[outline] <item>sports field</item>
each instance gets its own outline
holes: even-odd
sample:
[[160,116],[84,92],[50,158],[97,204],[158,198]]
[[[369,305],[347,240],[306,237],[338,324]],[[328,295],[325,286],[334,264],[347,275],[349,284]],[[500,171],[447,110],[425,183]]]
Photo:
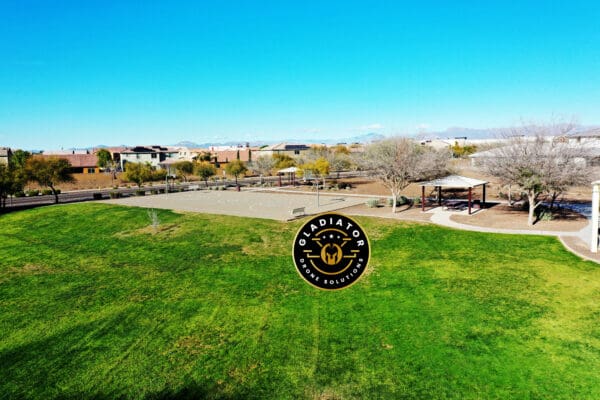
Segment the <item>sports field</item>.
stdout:
[[305,283],[295,271],[291,258],[291,243],[302,221],[289,222],[203,214],[177,214],[167,210],[158,210],[159,226],[153,229],[146,209],[89,203],[43,208],[0,216],[0,398],[60,399],[97,398],[461,398],[600,398],[600,268],[565,251],[556,239],[547,237],[499,235],[450,230],[438,226],[362,217],[357,219],[370,237],[372,252],[370,269],[355,286],[336,292],[320,291]]

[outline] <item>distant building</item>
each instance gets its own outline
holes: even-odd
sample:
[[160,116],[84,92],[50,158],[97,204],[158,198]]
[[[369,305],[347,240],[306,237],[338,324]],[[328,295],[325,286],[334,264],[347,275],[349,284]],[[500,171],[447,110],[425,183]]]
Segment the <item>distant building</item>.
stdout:
[[[106,147],[102,148],[104,150],[108,151],[111,155],[112,158],[115,163],[119,166],[121,165],[121,153],[127,150],[129,148],[122,146],[118,146],[114,147]],[[101,148],[96,148],[92,153],[97,154],[101,149]]]
[[427,139],[423,140],[418,141],[422,146],[426,146],[431,147],[438,150],[442,149],[446,149],[455,145],[455,140],[453,139]]
[[253,150],[251,148],[242,148],[244,149],[231,150],[215,151],[212,153],[213,159],[217,164],[227,163],[235,160],[239,160],[247,163],[252,161],[253,154]]
[[100,168],[97,166],[98,160],[97,156],[88,152],[76,151],[70,151],[56,152],[54,151],[46,152],[38,156],[45,158],[57,158],[66,159],[71,165],[71,172],[73,173],[92,174],[100,172]]
[[260,149],[259,156],[272,156],[276,154],[292,156],[300,155],[306,152],[312,148],[304,144],[297,144],[279,143],[277,144],[271,145],[264,148]]
[[60,149],[62,150],[47,150],[43,151],[43,155],[52,156],[60,156],[67,155],[80,154],[78,155],[86,154],[90,154],[90,152],[86,149],[76,149],[64,150]]
[[[578,161],[582,167],[595,167],[600,166],[600,140],[595,139],[591,139],[586,141],[584,153],[578,159]],[[475,167],[481,166],[486,162],[484,160],[502,157],[502,151],[504,147],[500,147],[489,150],[474,153],[468,156],[471,161],[471,165]],[[564,144],[568,147],[566,148],[581,149],[581,144],[574,142],[569,142]],[[552,138],[547,143],[548,147],[551,145],[551,141],[556,139]],[[514,146],[516,145],[510,144],[507,146]]]
[[600,128],[596,128],[598,129],[594,129],[582,132],[573,133],[566,136],[567,139],[572,142],[573,141],[580,143],[582,142],[585,143],[589,142],[592,143],[600,141]]
[[120,155],[121,170],[125,170],[125,166],[128,162],[141,163],[148,163],[152,166],[158,168],[162,168],[160,164],[166,160],[171,158],[175,159],[179,159],[179,151],[177,148],[173,148],[160,146],[137,146],[121,152]]
[[8,165],[12,156],[12,152],[10,148],[8,147],[0,147],[0,164],[4,164]]

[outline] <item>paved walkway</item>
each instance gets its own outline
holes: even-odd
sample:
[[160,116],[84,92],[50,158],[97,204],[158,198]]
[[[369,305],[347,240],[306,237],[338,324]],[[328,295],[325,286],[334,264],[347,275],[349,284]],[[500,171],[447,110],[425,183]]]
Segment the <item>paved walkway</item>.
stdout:
[[490,233],[513,234],[536,235],[554,236],[558,238],[565,247],[567,249],[584,259],[600,263],[600,255],[589,252],[587,244],[591,236],[591,220],[585,227],[578,231],[571,232],[565,231],[525,230],[515,229],[502,229],[477,226],[459,223],[449,218],[453,215],[460,214],[468,215],[468,211],[454,212],[448,211],[438,207],[426,212],[431,214],[430,221],[436,224],[457,229],[482,232]]

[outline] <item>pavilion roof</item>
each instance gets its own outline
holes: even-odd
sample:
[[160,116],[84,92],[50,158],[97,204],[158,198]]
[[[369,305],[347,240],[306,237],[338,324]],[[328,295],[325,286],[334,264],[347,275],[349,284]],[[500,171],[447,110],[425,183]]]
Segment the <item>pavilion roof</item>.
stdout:
[[448,187],[453,188],[470,188],[486,184],[489,182],[481,180],[458,175],[450,175],[448,176],[429,181],[420,183],[420,186]]
[[294,173],[298,171],[298,168],[296,167],[287,167],[289,168],[282,169],[277,172],[279,173]]

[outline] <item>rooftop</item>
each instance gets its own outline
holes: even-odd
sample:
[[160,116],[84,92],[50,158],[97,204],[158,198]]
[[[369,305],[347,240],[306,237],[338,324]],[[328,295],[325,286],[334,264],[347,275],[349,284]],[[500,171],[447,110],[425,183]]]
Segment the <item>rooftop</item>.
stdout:
[[466,188],[480,186],[488,183],[488,181],[481,180],[457,175],[450,175],[445,177],[425,182],[420,183],[420,186],[426,186],[458,188]]

